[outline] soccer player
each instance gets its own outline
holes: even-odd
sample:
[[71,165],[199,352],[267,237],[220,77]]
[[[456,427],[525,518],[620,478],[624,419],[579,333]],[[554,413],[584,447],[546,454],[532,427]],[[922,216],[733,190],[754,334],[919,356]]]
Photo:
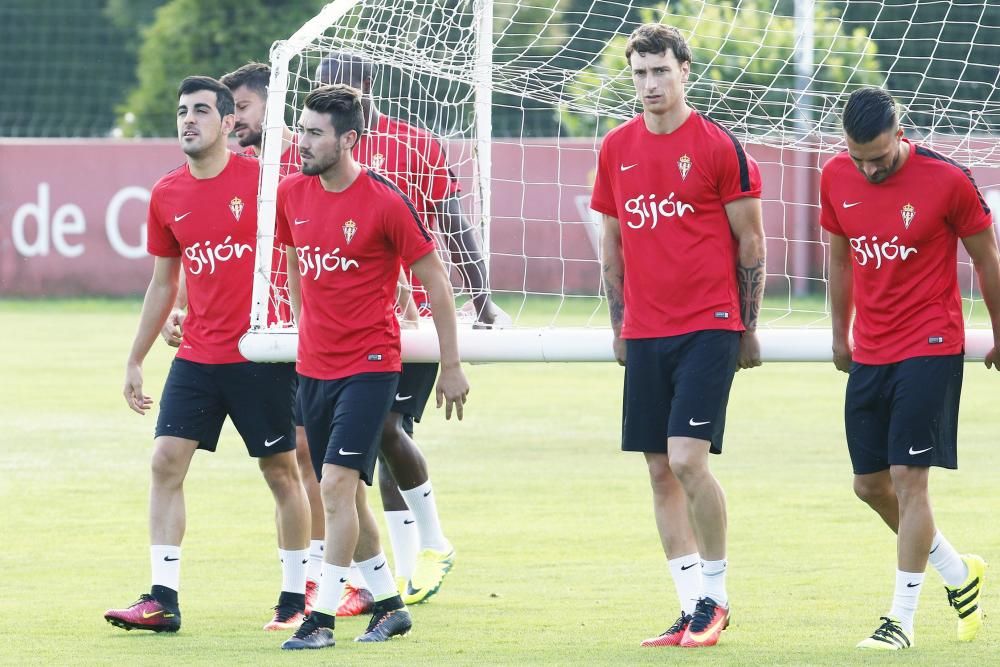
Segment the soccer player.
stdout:
[[276,241],[287,245],[290,293],[299,328],[298,371],[307,435],[326,511],[325,558],[316,604],[297,632],[281,646],[285,649],[321,648],[334,645],[333,623],[353,556],[367,581],[375,600],[372,620],[357,641],[383,641],[408,632],[412,622],[396,587],[381,548],[375,519],[367,504],[365,486],[372,483],[380,432],[398,386],[400,363],[399,327],[395,314],[395,293],[401,261],[408,265],[428,291],[440,345],[441,367],[436,401],[461,418],[468,388],[458,357],[456,325],[451,286],[432,239],[410,201],[390,181],[356,163],[351,153],[364,128],[360,93],[345,85],[319,87],[308,95],[299,120],[302,173],[286,178],[278,187]]
[[[373,81],[373,63],[357,53],[331,52],[322,59],[315,76],[320,84],[344,83],[362,92],[365,128],[353,151],[354,159],[390,180],[408,196],[429,228],[437,227],[447,235],[451,256],[471,290],[479,324],[491,327],[506,315],[491,301],[487,284],[486,261],[480,249],[478,234],[461,210],[458,181],[448,166],[442,145],[428,132],[378,112],[371,100]],[[437,364],[403,363],[398,391],[382,430],[379,487],[395,560],[397,584],[407,604],[421,603],[436,593],[454,562],[455,550],[443,534],[425,459],[413,439],[414,423],[419,422],[437,376]],[[411,295],[419,315],[425,316],[431,311],[426,293],[416,281]],[[348,590],[356,597],[364,596],[364,591]],[[345,598],[345,610],[355,604]]]
[[845,422],[848,448],[854,471],[854,490],[897,535],[897,573],[892,606],[872,635],[857,644],[861,648],[897,650],[914,646],[914,618],[928,560],[944,579],[949,604],[958,612],[958,640],[972,641],[982,624],[981,598],[985,563],[979,555],[960,555],[935,526],[928,493],[929,467],[957,468],[957,426],[962,379],[965,336],[957,274],[957,243],[960,238],[975,265],[983,298],[991,317],[994,345],[984,362],[1000,369],[1000,261],[990,212],[967,168],[903,137],[893,98],[882,89],[864,88],[852,93],[842,114],[847,150],[833,157],[823,168],[821,180],[821,224],[831,235],[830,284],[834,365],[850,375],[846,387]]
[[644,452],[653,492],[655,522],[681,604],[681,615],[662,635],[643,641],[642,646],[713,646],[728,624],[730,607],[726,587],[726,509],[724,491],[709,469],[708,453],[721,453],[728,398],[735,370],[760,365],[756,328],[764,284],[765,254],[760,200],[761,184],[757,164],[728,130],[687,104],[683,87],[690,73],[691,50],[675,28],[650,23],[635,29],[624,48],[643,113],[607,134],[600,151],[591,207],[604,215],[603,274],[614,336],[614,356],[625,369],[622,450]]
[[308,507],[295,459],[291,412],[294,370],[291,364],[255,364],[244,359],[237,348],[250,304],[256,230],[256,203],[259,166],[256,160],[231,153],[225,144],[235,122],[233,98],[228,88],[212,78],[196,76],[183,79],[178,90],[177,129],[186,164],[161,178],[151,193],[148,220],[148,250],[156,260],[126,368],[124,396],[130,408],[142,415],[152,406],[152,398],[143,393],[142,363],[174,303],[181,265],[188,285],[189,309],[183,339],[166,381],[155,432],[150,499],[152,590],[126,609],[109,609],[104,618],[121,628],[174,632],[181,626],[178,599],[181,546],[185,525],[183,482],[196,449],[214,451],[226,416],[230,417],[259,466],[275,498],[278,520],[279,550],[283,564],[282,589],[277,608],[287,628],[302,621],[308,548]]

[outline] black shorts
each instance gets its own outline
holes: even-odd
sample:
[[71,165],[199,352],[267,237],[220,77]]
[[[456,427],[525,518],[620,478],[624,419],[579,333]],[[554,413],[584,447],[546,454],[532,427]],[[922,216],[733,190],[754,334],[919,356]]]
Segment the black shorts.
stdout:
[[358,470],[361,478],[368,485],[372,484],[375,464],[379,452],[381,431],[397,388],[399,373],[363,373],[335,380],[319,380],[300,375],[299,384],[307,437],[312,461],[318,481],[322,479],[322,467],[327,463]]
[[849,452],[855,474],[870,474],[884,470],[893,465],[932,466],[957,469],[957,429],[964,363],[963,355],[957,355],[915,357],[891,364],[877,365],[852,364],[846,390],[845,409],[845,423]]
[[412,436],[414,429],[414,422],[420,422],[424,410],[430,396],[434,390],[438,373],[439,363],[403,363],[399,383],[390,412],[402,415],[402,426],[406,433]]
[[226,415],[230,417],[252,457],[263,457],[295,449],[295,441],[292,415],[294,363],[264,363],[244,362],[224,364],[205,364],[174,358],[163,389],[155,435],[178,437],[197,441],[199,450],[215,451]]
[[304,416],[301,399],[299,376],[296,373],[294,381],[294,388],[295,394],[293,404],[293,419],[296,427],[304,427]]
[[711,453],[721,454],[728,399],[738,360],[740,333],[731,331],[719,330],[705,330],[671,337],[626,340],[626,365],[623,404],[622,449],[628,451],[666,453],[668,437],[688,437],[709,441]]

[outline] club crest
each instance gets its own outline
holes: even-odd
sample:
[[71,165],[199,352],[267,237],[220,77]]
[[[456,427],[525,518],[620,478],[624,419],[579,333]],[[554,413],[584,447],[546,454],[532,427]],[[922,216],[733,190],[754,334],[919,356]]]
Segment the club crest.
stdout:
[[908,230],[915,216],[915,208],[909,203],[908,203],[902,207],[901,212],[902,220],[903,218],[904,228]]
[[692,163],[691,159],[685,154],[680,157],[677,163],[678,168],[682,178],[682,180],[686,180],[686,178],[691,169]]
[[229,207],[236,220],[239,221],[242,212],[244,208],[244,204],[242,200],[238,197],[234,197],[229,203]]
[[342,228],[346,242],[349,244],[352,240],[357,230],[357,224],[352,220],[348,220],[343,224]]
[[380,170],[383,165],[385,161],[385,157],[382,153],[377,153],[372,156],[371,161],[371,167],[376,170]]

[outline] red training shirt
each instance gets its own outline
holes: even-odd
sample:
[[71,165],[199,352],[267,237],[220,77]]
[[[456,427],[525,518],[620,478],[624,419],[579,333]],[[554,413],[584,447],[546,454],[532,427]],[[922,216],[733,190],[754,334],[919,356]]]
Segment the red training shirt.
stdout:
[[708,329],[743,331],[737,281],[738,243],[731,231],[724,205],[744,197],[760,198],[761,184],[758,166],[728,130],[694,110],[684,123],[670,134],[651,134],[641,114],[608,133],[601,146],[591,206],[596,211],[619,219],[624,263],[624,318],[621,337],[629,339],[667,337]]
[[367,372],[401,371],[399,326],[395,315],[396,287],[401,261],[411,264],[435,249],[435,243],[408,199],[385,178],[365,168],[355,181],[341,193],[325,191],[318,176],[292,175],[278,184],[276,242],[296,248],[301,278],[301,304],[297,366],[298,373],[316,379],[331,380]]
[[853,291],[856,314],[853,324],[854,361],[874,365],[893,363],[917,356],[939,356],[963,353],[965,339],[961,300],[957,279],[957,239],[978,233],[992,226],[992,216],[967,168],[922,146],[911,144],[908,160],[882,183],[872,184],[859,172],[846,150],[832,158],[823,168],[821,179],[821,225],[831,233],[848,238],[852,251]]
[[[383,175],[405,193],[429,228],[436,229],[436,212],[435,205],[460,192],[458,180],[448,167],[446,155],[441,143],[428,132],[399,120],[378,114],[373,127],[367,129],[355,146],[353,153],[356,160],[363,165]],[[429,298],[419,283],[411,274],[413,297],[420,316],[428,316],[430,312]]]
[[162,257],[182,257],[188,295],[188,310],[184,325],[184,337],[176,357],[200,363],[219,364],[247,361],[238,351],[238,341],[247,328],[251,299],[257,228],[257,191],[260,169],[256,159],[230,153],[226,167],[214,178],[196,179],[186,164],[163,176],[153,188],[149,204],[147,250],[152,255]]

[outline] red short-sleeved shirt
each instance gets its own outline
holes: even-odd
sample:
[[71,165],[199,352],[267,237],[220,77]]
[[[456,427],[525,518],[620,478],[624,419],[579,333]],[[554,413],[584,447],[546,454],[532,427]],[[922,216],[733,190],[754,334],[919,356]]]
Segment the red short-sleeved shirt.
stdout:
[[711,329],[742,331],[737,278],[738,244],[731,231],[724,205],[744,197],[760,198],[761,184],[758,166],[728,130],[694,110],[685,122],[671,134],[651,134],[641,114],[608,133],[601,146],[591,208],[619,220],[625,269],[623,338],[655,338]]
[[[355,159],[365,166],[385,176],[407,195],[428,227],[436,228],[436,212],[433,204],[439,203],[460,192],[458,180],[449,168],[445,152],[440,142],[428,132],[399,120],[379,114],[373,127],[368,129],[359,140],[354,149]],[[425,317],[430,314],[429,300],[425,291],[414,277],[410,275],[413,291],[413,298],[420,314]]]
[[922,146],[911,144],[909,156],[900,169],[883,182],[871,185],[859,171],[846,151],[835,156],[824,166],[821,178],[821,224],[828,232],[848,238],[852,250],[853,290],[856,314],[853,324],[854,361],[874,365],[894,363],[911,357],[952,355],[964,351],[964,323],[956,272],[958,239],[983,231],[992,225],[992,215],[967,168]]
[[383,177],[365,168],[355,181],[342,193],[327,192],[317,176],[293,175],[283,180],[278,187],[276,241],[296,248],[301,279],[302,300],[297,365],[298,373],[316,379],[337,379],[365,372],[401,371],[399,328],[395,315],[396,287],[401,261],[411,264],[436,248],[433,240],[411,203],[400,190]]
[[153,188],[149,204],[147,248],[151,256],[182,257],[188,296],[188,312],[184,324],[184,337],[176,357],[200,363],[217,364],[247,361],[238,351],[238,341],[247,328],[250,309],[257,229],[257,191],[260,170],[258,160],[231,153],[226,167],[214,178],[196,179],[185,164],[161,178]]

